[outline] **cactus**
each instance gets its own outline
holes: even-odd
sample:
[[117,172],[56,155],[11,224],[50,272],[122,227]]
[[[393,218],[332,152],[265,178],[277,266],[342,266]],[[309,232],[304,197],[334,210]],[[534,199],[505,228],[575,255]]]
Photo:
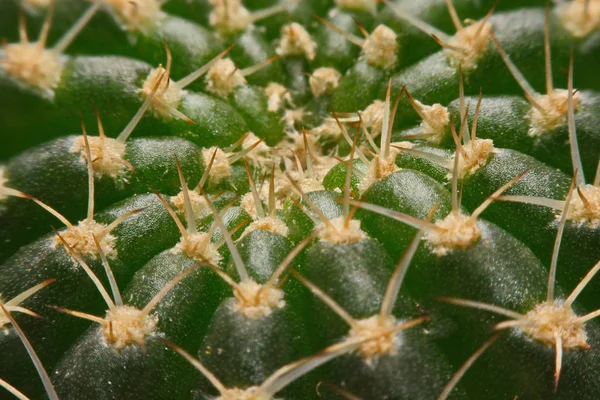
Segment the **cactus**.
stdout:
[[0,0],[0,133],[0,399],[220,399],[224,400],[311,399],[600,399],[600,280],[595,276],[600,268],[600,86],[595,66],[599,62],[600,8],[599,0],[530,1],[423,0],[182,0],[160,1]]

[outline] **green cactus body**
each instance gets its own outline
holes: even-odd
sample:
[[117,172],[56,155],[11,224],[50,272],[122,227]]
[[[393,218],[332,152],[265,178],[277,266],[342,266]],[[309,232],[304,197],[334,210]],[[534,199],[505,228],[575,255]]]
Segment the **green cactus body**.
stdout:
[[595,67],[600,59],[600,0],[566,0],[547,6],[544,1],[406,0],[171,0],[103,0],[89,5],[76,0],[0,0],[0,35],[6,38],[0,57],[0,399],[245,400],[361,399],[365,400],[600,399],[600,280],[600,81]]

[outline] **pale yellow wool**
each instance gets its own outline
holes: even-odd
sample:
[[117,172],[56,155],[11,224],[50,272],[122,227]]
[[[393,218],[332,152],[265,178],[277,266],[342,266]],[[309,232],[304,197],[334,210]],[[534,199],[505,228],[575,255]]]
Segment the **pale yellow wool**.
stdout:
[[293,109],[285,109],[283,117],[280,119],[285,122],[286,128],[288,130],[294,130],[297,124],[301,126],[303,121],[306,116],[310,115],[310,112],[307,112],[304,107]]
[[310,61],[314,59],[316,53],[317,45],[303,26],[295,22],[285,25],[281,29],[281,33],[275,53],[283,57],[288,56],[299,55],[304,57]]
[[202,149],[202,154],[204,165],[208,166],[214,152],[216,149],[216,152],[210,172],[209,171],[210,182],[217,184],[221,182],[230,178],[230,165],[229,161],[228,156],[225,152],[218,147],[212,147],[208,148]]
[[264,218],[259,218],[253,221],[244,231],[242,237],[247,235],[254,231],[258,230],[262,230],[271,232],[277,234],[281,236],[287,237],[289,230],[287,226],[284,222],[277,218],[268,216]]
[[329,221],[331,225],[322,223],[316,228],[318,238],[323,242],[336,245],[343,244],[354,243],[366,238],[366,234],[360,229],[360,221],[353,219],[349,221],[348,226],[345,226],[346,216],[340,216],[334,218]]
[[286,104],[292,105],[292,99],[290,91],[285,87],[279,83],[271,82],[267,86],[264,90],[265,94],[268,99],[268,111],[272,112],[276,112],[284,108]]
[[450,65],[457,68],[462,65],[463,71],[471,71],[477,68],[477,64],[480,59],[486,52],[490,45],[490,40],[493,29],[491,24],[487,22],[482,26],[483,22],[477,21],[465,27],[457,32],[454,36],[450,38],[448,44],[461,50],[459,51],[449,48],[444,49]]
[[[303,193],[309,193],[311,192],[324,190],[324,186],[318,181],[316,179],[310,178],[304,178],[306,179],[301,179],[296,182],[298,186],[302,189]],[[293,173],[291,176],[294,177]]]
[[[258,219],[258,215],[256,209],[256,203],[253,194],[249,192],[243,195],[240,201],[240,207],[246,211],[253,219],[254,220]],[[260,197],[260,192],[259,195]]]
[[166,119],[172,119],[171,109],[177,109],[185,93],[185,92],[177,87],[177,85],[173,84],[165,73],[166,70],[161,65],[157,68],[151,70],[142,87],[141,92],[144,99],[151,95],[155,86],[162,77],[158,87],[150,103],[149,110],[154,116],[160,117]]
[[562,341],[562,347],[565,349],[571,349],[581,347],[587,347],[587,337],[583,323],[579,321],[577,316],[570,307],[555,301],[550,303],[546,302],[540,304],[526,314],[526,319],[535,325],[525,325],[521,327],[522,331],[534,339],[539,341],[549,346],[554,346],[556,342],[556,338],[560,337]]
[[399,171],[399,168],[396,164],[396,158],[399,150],[391,148],[389,154],[386,158],[382,158],[378,155],[375,156],[369,165],[367,173],[362,179],[359,185],[359,189],[361,193],[368,189],[371,185],[395,172]]
[[[86,220],[79,221],[79,224],[68,228],[60,234],[65,241],[73,250],[77,254],[81,256],[95,258],[98,256],[98,252],[94,237],[98,240],[101,248],[107,257],[114,257],[117,252],[115,245],[116,238],[110,234],[105,234],[106,225],[97,222],[93,220]],[[50,240],[53,247],[63,245],[61,239],[54,235]]]
[[439,144],[446,132],[446,129],[450,121],[450,117],[448,111],[448,109],[440,104],[425,105],[416,100],[415,101],[420,108],[425,117],[421,123],[419,128],[420,130],[420,134],[427,136],[426,140],[431,143],[435,144]]
[[330,138],[334,140],[340,139],[342,135],[342,131],[339,126],[335,120],[326,120],[322,124],[316,127],[311,129],[311,136],[319,138]]
[[[274,190],[276,201],[276,208],[280,208],[283,206],[283,202],[292,192],[292,186],[290,182],[284,174],[280,170],[276,169],[274,179]],[[262,186],[259,195],[263,202],[268,202],[269,192],[269,185],[265,183]]]
[[310,76],[309,80],[309,84],[312,92],[315,97],[319,97],[325,94],[330,94],[338,87],[341,76],[340,72],[333,68],[327,67],[322,67],[316,69]]
[[585,199],[585,203],[578,190],[574,190],[567,215],[568,220],[577,222],[582,225],[587,224],[594,228],[600,226],[600,187],[591,185],[582,185],[579,188]]
[[386,103],[380,100],[375,100],[373,103],[366,107],[361,115],[363,120],[364,126],[370,130],[372,137],[376,137],[381,134],[384,113],[386,108]]
[[[126,148],[126,144],[111,138],[105,137],[88,136],[87,140],[89,145],[93,168],[95,175],[100,176],[106,175],[116,179],[127,170],[129,164],[124,158]],[[85,141],[83,136],[77,136],[73,141],[70,151],[75,154],[80,154],[82,162],[87,164],[87,153],[85,149]]]
[[[241,146],[243,150],[250,148],[261,140],[252,132],[248,132],[248,133]],[[255,146],[251,151],[245,158],[250,157],[251,154],[261,153],[264,154],[271,152],[271,148],[263,141]]]
[[218,248],[211,240],[211,235],[202,231],[201,233],[195,233],[184,236],[181,239],[171,251],[175,254],[182,252],[190,257],[200,261],[208,261],[214,265],[218,265],[222,259],[222,255],[218,252]]
[[285,305],[285,301],[283,300],[284,294],[280,289],[274,288],[269,288],[263,291],[263,286],[251,280],[247,280],[238,284],[238,290],[234,290],[234,294],[236,301],[234,307],[234,311],[242,313],[246,318],[254,320],[268,316],[277,308],[282,309]]
[[393,68],[397,62],[398,43],[396,33],[384,25],[378,25],[372,33],[366,38],[362,51],[368,61],[374,65],[387,70]]
[[[532,106],[528,115],[530,122],[530,128],[528,132],[529,136],[537,137],[549,132],[563,125],[567,124],[568,102],[568,91],[563,89],[555,89],[550,94],[544,95],[537,95],[534,99],[539,106],[543,109],[543,113],[538,107]],[[580,98],[579,93],[573,93],[573,102],[575,111],[579,110],[579,104]]]
[[352,328],[349,334],[349,338],[354,339],[360,339],[377,336],[375,339],[369,340],[363,343],[358,347],[358,351],[368,365],[372,365],[376,361],[378,357],[385,355],[395,355],[400,344],[400,340],[396,332],[391,332],[397,323],[396,319],[392,316],[388,316],[382,322],[379,315],[375,315],[371,317],[357,321],[357,326]]
[[[257,145],[253,147],[251,151],[244,156],[245,160],[258,171],[263,172],[268,171],[275,161],[272,148],[267,145],[263,140]],[[250,131],[242,143],[242,150],[246,150],[256,144],[260,139]]]
[[102,0],[102,2],[109,6],[114,18],[121,24],[123,28],[131,32],[138,31],[148,34],[152,32],[153,29],[157,27],[160,20],[164,18],[165,14],[161,10],[162,2],[155,0]]
[[52,50],[48,50],[38,43],[12,43],[3,47],[4,53],[0,67],[4,69],[5,73],[26,85],[52,94],[52,90],[56,88],[60,81],[63,67],[59,59],[59,54]]
[[149,316],[140,310],[130,306],[125,305],[123,306],[118,306],[113,310],[109,310],[102,328],[103,337],[108,344],[115,349],[119,350],[136,343],[144,346],[145,338],[155,332],[158,321],[158,316]]
[[[471,141],[467,144],[462,146],[463,152],[459,151],[458,154],[459,158],[458,167],[458,178],[461,179],[474,173],[480,168],[486,165],[491,154],[496,152],[491,139],[476,139]],[[452,178],[454,166],[454,155],[452,159],[449,163],[450,171],[447,176],[448,180]]]
[[[288,179],[279,168],[275,168],[274,175],[274,191],[276,202],[276,208],[281,208],[285,199],[290,195],[292,186]],[[267,175],[265,182],[257,186],[259,197],[264,204],[268,204],[269,195],[270,177]],[[241,201],[247,200],[241,205],[246,209],[245,207],[254,207],[254,199],[249,199],[253,196],[249,193],[243,197]],[[286,170],[290,171],[290,167],[286,167]],[[294,178],[294,171],[290,175]],[[285,162],[289,163],[289,160],[285,159]]]
[[[303,134],[295,130],[290,130],[286,132],[286,138],[276,146],[277,153],[283,158],[293,160],[293,156],[289,149],[293,150],[300,160],[303,167],[306,168],[307,165],[306,160],[306,151]],[[318,141],[318,137],[313,135],[309,132],[306,132],[306,139],[312,155],[315,163],[314,156],[320,152]],[[296,169],[295,161],[288,164],[285,169],[288,172]]]
[[555,7],[554,12],[562,23],[563,27],[572,34],[575,38],[583,38],[600,29],[600,0],[571,0],[559,4]]
[[208,71],[205,78],[207,85],[206,90],[220,97],[226,97],[237,87],[245,85],[246,81],[244,77],[231,59],[226,58],[216,61],[214,64]]
[[250,13],[242,4],[242,0],[209,0],[209,3],[214,7],[209,15],[209,24],[214,27],[219,31],[223,33],[234,33],[243,31],[250,27],[252,23],[252,17]]
[[[188,190],[190,201],[195,219],[199,219],[205,216],[210,213],[208,205],[205,198],[199,193],[195,190]],[[183,214],[186,211],[185,206],[185,199],[182,191],[177,194],[177,195],[170,197],[170,202],[176,210]]]
[[475,219],[461,213],[452,212],[445,218],[434,223],[441,230],[433,229],[426,231],[424,238],[432,247],[432,252],[439,256],[443,256],[454,250],[466,249],[478,241],[481,236],[481,231]]

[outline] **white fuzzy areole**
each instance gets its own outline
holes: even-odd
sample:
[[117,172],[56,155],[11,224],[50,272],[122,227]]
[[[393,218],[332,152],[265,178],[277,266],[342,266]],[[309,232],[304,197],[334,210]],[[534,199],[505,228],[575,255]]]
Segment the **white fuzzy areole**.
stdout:
[[53,91],[58,85],[60,81],[63,66],[59,59],[59,54],[55,51],[46,49],[38,43],[15,43],[9,44],[3,47],[4,52],[1,65],[6,74],[28,86],[38,89],[53,95]]
[[[571,0],[573,1],[563,2],[555,7],[554,11],[565,29],[577,38],[583,38],[600,28],[600,0]],[[586,11],[586,2],[588,3]]]
[[312,114],[306,111],[304,107],[292,109],[285,109],[282,119],[285,123],[287,130],[294,130],[295,125],[302,122],[306,116]]
[[391,147],[389,154],[386,158],[382,158],[378,155],[375,156],[368,168],[367,173],[362,179],[359,185],[359,189],[361,193],[365,192],[371,185],[380,180],[385,178],[395,172],[399,171],[400,169],[396,164],[396,160],[399,150]]
[[[290,182],[284,174],[280,170],[276,169],[274,179],[274,192],[276,200],[276,208],[279,209],[283,207],[283,201],[291,194],[292,190],[292,186]],[[269,185],[264,183],[259,191],[259,196],[263,201],[263,202],[267,203],[269,198]]]
[[358,351],[367,365],[372,366],[376,361],[378,357],[385,355],[395,355],[400,344],[400,338],[396,332],[390,332],[397,324],[397,320],[392,316],[388,316],[382,322],[379,315],[375,315],[371,317],[357,321],[357,327],[353,327],[350,331],[349,338],[356,339],[372,337],[378,335],[375,339],[369,340],[363,343],[358,347]]
[[190,257],[196,260],[201,261],[207,260],[214,265],[218,265],[222,259],[221,255],[218,251],[218,247],[212,243],[212,238],[210,234],[203,232],[199,233],[193,233],[181,238],[180,240],[172,250],[173,253],[183,252]]
[[419,126],[420,134],[426,136],[427,141],[434,144],[439,144],[446,133],[446,129],[450,121],[449,113],[447,108],[438,103],[431,105],[425,105],[416,100],[415,101],[420,108],[425,117]]
[[344,215],[330,219],[331,226],[322,222],[316,229],[318,238],[323,242],[330,244],[336,245],[354,243],[362,240],[366,238],[366,234],[360,229],[361,221],[353,219],[349,221],[348,226],[344,226],[346,218]]
[[205,80],[207,84],[206,90],[220,97],[227,97],[234,89],[247,83],[240,71],[235,65],[231,59],[226,58],[216,61],[212,67],[207,72]]
[[338,87],[340,78],[341,78],[341,73],[335,69],[330,67],[322,67],[315,70],[311,75],[309,79],[309,83],[312,92],[315,97],[319,97],[325,94],[330,94]]
[[[262,142],[252,148],[243,158],[258,171],[265,172],[273,165],[274,161],[273,149],[267,145],[263,140]],[[252,132],[248,132],[248,134],[242,143],[242,150],[246,150],[256,144],[260,139]]]
[[225,152],[218,147],[213,147],[209,148],[202,149],[202,154],[204,165],[207,167],[215,150],[216,152],[211,169],[209,173],[210,181],[211,183],[216,184],[229,179],[231,174],[230,169],[230,165],[229,161],[228,156]]
[[110,346],[116,350],[120,350],[135,343],[144,346],[145,338],[155,332],[158,321],[158,316],[150,316],[135,307],[124,305],[118,306],[113,310],[108,310],[102,329],[102,333],[105,340]]
[[573,192],[567,216],[569,220],[577,222],[581,225],[588,224],[593,228],[600,226],[600,187],[591,185],[583,185],[578,188],[582,193],[586,201],[584,201],[577,190]]
[[[208,202],[207,204],[206,199],[195,190],[188,190],[190,200],[192,207],[193,214],[195,219],[199,219],[207,215],[209,211]],[[181,213],[185,213],[185,199],[182,190],[177,195],[170,197],[170,203]]]
[[[279,168],[275,168],[274,175],[274,191],[276,202],[276,208],[278,209],[283,206],[283,201],[290,195],[292,186],[287,177],[283,174]],[[259,185],[257,188],[259,197],[265,205],[269,200],[270,183],[269,182],[270,178],[267,177],[263,184]],[[247,200],[248,207],[255,204],[253,198],[251,203]],[[289,163],[290,161],[284,158],[284,162]],[[291,170],[288,166],[285,170],[291,171]],[[267,169],[270,175],[271,168]],[[294,176],[293,170],[290,176]],[[253,197],[248,193],[249,197]],[[254,215],[250,213],[255,219]],[[243,202],[244,197],[242,199]]]
[[242,4],[242,0],[209,0],[209,2],[213,7],[213,8],[209,15],[209,24],[214,27],[220,32],[226,34],[230,34],[244,31],[252,25],[252,17],[250,13]]
[[113,16],[124,29],[131,32],[139,31],[148,35],[166,15],[161,10],[162,2],[157,0],[101,0],[104,4],[108,5]]
[[292,99],[290,91],[285,87],[279,83],[271,82],[267,86],[264,90],[265,94],[268,99],[268,111],[272,112],[276,112],[284,108],[285,104],[292,104]]
[[320,138],[326,138],[336,140],[340,139],[342,136],[342,131],[339,126],[335,120],[325,120],[324,123],[312,129],[311,130],[311,135]]
[[[98,254],[98,250],[94,240],[94,236],[98,241],[101,248],[107,257],[114,257],[117,252],[115,245],[116,238],[109,233],[105,234],[106,225],[97,222],[93,220],[86,219],[71,227],[62,232],[61,236],[71,248],[74,252],[83,257],[97,258]],[[50,239],[53,247],[63,245],[61,240],[56,235]]]
[[289,230],[286,224],[282,221],[274,217],[270,217],[261,218],[254,220],[244,231],[242,237],[247,235],[254,231],[259,230],[263,230],[271,232],[282,236],[287,237]]
[[[528,132],[529,136],[538,137],[546,133],[558,128],[563,125],[567,124],[568,102],[568,91],[563,89],[555,89],[549,94],[536,96],[534,99],[539,106],[545,111],[542,111],[533,105],[527,115],[530,121],[530,128]],[[573,102],[575,111],[579,110],[580,96],[578,92],[573,93]]]
[[[459,159],[458,164],[458,178],[461,179],[474,173],[480,168],[486,165],[491,154],[495,153],[496,150],[491,139],[481,139],[477,138],[462,146],[464,153],[459,150],[458,155]],[[455,155],[450,163],[450,171],[447,176],[448,179],[452,179],[454,164],[453,162]]]
[[161,65],[157,68],[151,70],[140,91],[144,99],[145,99],[152,94],[153,90],[161,76],[163,77],[150,103],[149,110],[154,116],[165,119],[169,119],[173,118],[171,111],[171,109],[177,109],[186,91],[180,89],[168,79],[169,78],[164,76],[165,70]]
[[374,138],[381,134],[382,127],[384,114],[386,107],[386,103],[380,100],[375,100],[373,103],[366,107],[361,115],[363,120],[364,126],[369,129],[372,136]]
[[335,0],[336,5],[340,8],[355,11],[360,11],[369,12],[374,14],[376,11],[378,1],[374,0]]
[[282,309],[285,305],[284,294],[282,290],[275,288],[269,288],[265,290],[260,290],[264,287],[251,279],[238,284],[238,289],[234,290],[234,295],[236,300],[233,311],[241,313],[247,318],[254,320],[268,316],[277,308]]
[[262,392],[258,386],[254,386],[246,389],[242,389],[236,388],[228,389],[218,397],[217,396],[216,400],[272,400],[272,395]]
[[397,62],[398,42],[396,33],[385,25],[378,25],[372,33],[366,38],[362,51],[368,61],[372,64],[386,70],[392,69]]
[[296,55],[303,56],[310,61],[314,59],[316,52],[317,44],[303,26],[295,22],[285,25],[281,28],[279,40],[275,52],[282,57]]
[[4,166],[0,166],[0,201],[6,200],[9,196],[5,194],[3,194],[2,188],[5,188],[9,180],[6,176],[6,167]]
[[[288,130],[286,134],[285,140],[279,143],[277,146],[278,151],[282,157],[289,157],[291,148],[301,161],[302,165],[306,167],[306,150],[304,142],[304,135],[295,130]],[[314,136],[311,134],[306,134],[307,143],[311,151],[311,155],[315,156],[319,151],[318,137]],[[284,168],[289,172],[294,169],[294,163],[292,163]]]
[[[111,178],[116,179],[121,175],[128,170],[127,166],[130,165],[124,159],[126,144],[111,138],[105,137],[87,137],[93,166],[94,174],[100,177],[106,175],[110,176]],[[77,136],[73,141],[70,152],[75,154],[79,154],[83,163],[87,165],[87,153],[85,147],[85,140],[83,136]]]
[[432,247],[433,253],[439,256],[443,256],[454,250],[468,248],[479,240],[481,236],[481,231],[476,220],[466,215],[456,212],[452,212],[443,219],[436,221],[435,224],[441,230],[433,229],[426,231],[424,238]]
[[529,336],[549,346],[555,346],[557,336],[562,339],[562,347],[565,349],[572,349],[581,347],[588,348],[587,337],[583,323],[570,307],[563,304],[557,301],[545,302],[540,304],[526,314],[526,319],[534,323],[534,325],[524,325],[520,329]]
[[[245,150],[253,146],[254,146],[250,153],[270,153],[272,149],[263,141],[255,146],[254,145],[261,140],[251,131],[247,133],[247,134],[241,145],[242,149]],[[244,158],[248,158],[249,154],[248,155]]]
[[[256,211],[256,203],[253,194],[251,192],[244,194],[241,198],[240,203],[240,207],[246,211],[252,218],[254,220],[258,219],[258,215]],[[260,198],[260,194],[259,192],[259,196]]]
[[453,36],[449,39],[448,44],[462,50],[459,51],[449,48],[444,49],[446,53],[449,65],[458,68],[461,64],[463,71],[471,71],[477,68],[477,64],[479,60],[489,48],[491,35],[493,31],[492,25],[488,22],[476,21],[460,30]]
[[310,178],[304,178],[306,179],[301,179],[296,182],[297,184],[301,189],[303,193],[310,193],[312,192],[324,190],[324,186],[318,181],[316,179]]

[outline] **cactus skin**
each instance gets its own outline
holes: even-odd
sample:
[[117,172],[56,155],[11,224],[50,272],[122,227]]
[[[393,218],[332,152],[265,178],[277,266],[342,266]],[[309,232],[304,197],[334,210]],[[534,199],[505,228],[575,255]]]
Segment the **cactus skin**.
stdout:
[[[218,400],[395,399],[600,399],[600,330],[595,311],[600,308],[600,193],[600,81],[593,66],[599,61],[600,1],[569,0],[546,7],[545,1],[405,0],[227,0],[173,0],[163,5],[151,0],[135,3],[105,0],[96,8],[76,0],[0,0],[0,35],[8,40],[0,52],[0,373],[0,398],[57,399],[213,399]],[[42,48],[57,59],[14,60],[13,43],[35,42],[39,31]],[[41,359],[31,356],[21,332]]]

